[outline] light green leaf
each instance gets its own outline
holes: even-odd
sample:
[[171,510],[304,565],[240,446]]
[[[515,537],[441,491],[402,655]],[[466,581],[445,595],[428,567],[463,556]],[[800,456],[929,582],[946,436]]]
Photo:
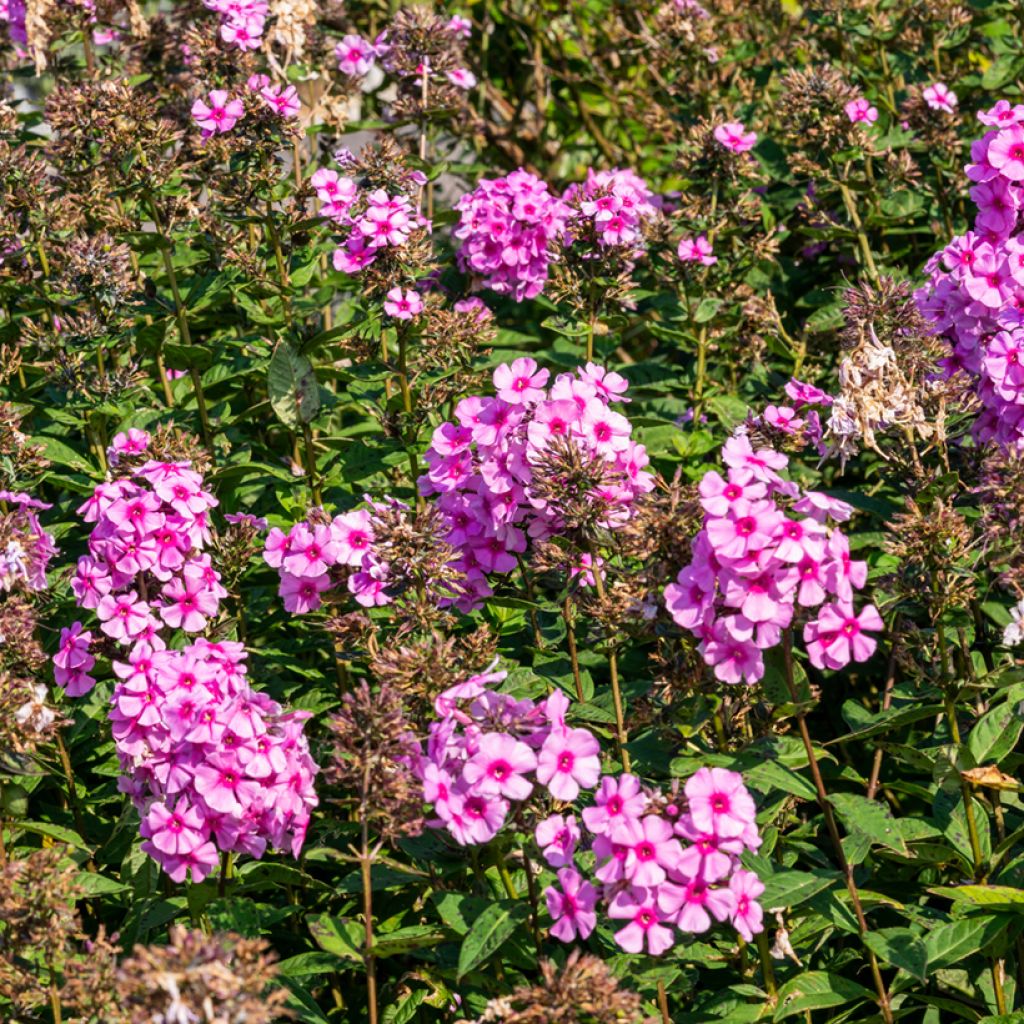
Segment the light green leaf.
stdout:
[[321,914],[310,918],[308,923],[311,935],[321,948],[339,958],[358,963],[363,963],[364,929],[358,922],[348,921],[325,914]]
[[871,992],[863,986],[842,976],[821,971],[803,971],[780,988],[778,994],[778,1003],[773,1020],[778,1021],[810,1011],[840,1006],[873,998]]
[[1009,919],[1004,915],[994,914],[955,920],[938,925],[929,932],[925,939],[925,943],[928,956],[928,972],[957,963],[979,950],[1005,930]]
[[911,856],[910,851],[897,826],[887,805],[858,794],[838,793],[831,796],[830,800],[839,816],[848,829],[861,834],[873,842],[906,856]]
[[294,429],[311,422],[316,416],[320,408],[319,389],[312,365],[306,358],[297,354],[287,343],[282,341],[277,346],[271,358],[268,369],[268,388],[271,405],[282,423]]
[[512,934],[529,916],[529,906],[523,901],[504,901],[490,905],[477,919],[462,944],[458,961],[457,978],[461,980],[465,975],[484,962],[500,948]]
[[906,971],[923,982],[927,981],[927,968],[928,952],[924,940],[909,928],[887,928],[866,933],[863,938],[866,945],[875,952],[877,956],[887,963]]

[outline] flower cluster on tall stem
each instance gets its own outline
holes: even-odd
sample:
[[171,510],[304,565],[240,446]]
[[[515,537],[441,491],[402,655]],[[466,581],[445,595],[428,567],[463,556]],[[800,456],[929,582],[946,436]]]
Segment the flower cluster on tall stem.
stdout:
[[693,560],[665,590],[666,605],[675,622],[699,638],[699,651],[718,679],[727,683],[754,683],[764,675],[763,651],[777,646],[802,609],[818,611],[803,627],[803,639],[811,662],[819,669],[839,669],[853,661],[865,661],[875,652],[876,640],[867,632],[884,627],[877,610],[870,603],[856,613],[853,603],[854,593],[866,583],[867,564],[852,557],[848,539],[835,524],[850,517],[850,506],[821,492],[807,491],[780,475],[788,465],[787,455],[770,448],[754,448],[748,436],[731,437],[721,452],[728,472],[708,471],[699,484],[700,503],[705,513],[704,526],[692,542]]
[[[116,678],[109,717],[123,775],[119,787],[131,797],[140,815],[143,847],[175,881],[201,880],[217,866],[218,851],[262,856],[269,845],[298,855],[317,799],[312,785],[316,770],[304,733],[305,712],[290,712],[250,686],[242,643],[198,637],[185,647],[169,646],[173,631],[198,635],[215,619],[226,592],[205,548],[212,540],[210,512],[218,503],[189,463],[148,459],[125,475],[99,485],[78,511],[92,525],[88,554],[80,557],[72,585],[78,605],[95,612],[104,641],[77,622],[63,631],[54,661],[55,680],[73,697],[93,689],[94,647],[107,646]],[[122,442],[139,461],[146,457],[149,437],[139,434]]]

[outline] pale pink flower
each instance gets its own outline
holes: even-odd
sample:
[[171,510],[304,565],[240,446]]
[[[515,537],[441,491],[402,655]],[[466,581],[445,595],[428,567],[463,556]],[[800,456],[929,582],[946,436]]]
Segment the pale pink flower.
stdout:
[[537,844],[541,849],[545,860],[553,867],[571,866],[576,846],[580,838],[580,831],[574,815],[563,816],[556,814],[548,817],[537,824],[534,834]]
[[554,731],[546,739],[538,756],[537,778],[540,783],[546,786],[556,799],[568,802],[575,801],[581,788],[590,789],[596,785],[600,774],[600,743],[587,729],[574,728]]
[[463,767],[463,779],[479,793],[488,796],[502,796],[515,800],[525,800],[533,790],[532,782],[523,777],[525,773],[532,771],[537,767],[537,757],[526,744],[505,733],[489,733],[480,738],[478,751]]
[[952,113],[956,110],[958,103],[958,96],[943,82],[935,82],[924,89],[922,95],[927,105],[932,109]]
[[700,769],[686,781],[685,790],[690,816],[696,829],[705,833],[712,833],[726,838],[740,836],[748,824],[755,820],[756,810],[753,800],[743,783],[740,773],[717,767]]
[[598,895],[591,883],[584,881],[578,872],[570,867],[563,867],[557,874],[560,890],[552,886],[545,889],[544,894],[548,909],[554,921],[550,931],[553,936],[564,942],[572,942],[575,938],[586,939],[596,926],[596,914],[594,909]]
[[753,148],[757,140],[756,132],[747,131],[743,123],[739,122],[730,122],[717,126],[714,130],[714,138],[724,147],[732,152],[741,153],[748,151]]
[[387,292],[384,309],[387,314],[400,320],[410,320],[417,316],[423,309],[423,300],[419,293],[411,288],[403,291],[400,286],[395,286]]
[[701,234],[695,238],[684,237],[678,242],[677,253],[678,258],[682,263],[697,262],[705,266],[715,265],[718,259],[712,252],[712,245],[705,235]]
[[209,95],[207,103],[200,99],[195,100],[191,109],[192,116],[203,130],[211,134],[227,132],[244,116],[244,106],[241,100],[232,98],[223,90],[212,90]]
[[871,124],[878,120],[878,109],[870,105],[868,100],[864,98],[858,98],[850,101],[845,105],[844,109],[847,116],[852,123],[864,123]]
[[631,886],[618,892],[609,905],[608,914],[612,919],[629,921],[627,925],[615,933],[615,940],[621,948],[631,953],[644,952],[645,945],[649,953],[656,956],[662,954],[673,945],[673,932],[665,923],[670,919],[659,910],[654,890]]

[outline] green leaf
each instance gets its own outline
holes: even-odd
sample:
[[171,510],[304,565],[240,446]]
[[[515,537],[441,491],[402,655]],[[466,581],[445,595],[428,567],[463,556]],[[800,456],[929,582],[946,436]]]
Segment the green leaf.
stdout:
[[1001,885],[970,884],[962,886],[942,886],[930,888],[928,891],[948,898],[957,903],[1009,910],[1024,914],[1024,889]]
[[78,874],[76,881],[85,896],[92,897],[115,894],[127,891],[130,887],[124,883],[97,873],[85,871]]
[[335,955],[321,951],[311,951],[294,956],[279,962],[277,966],[280,977],[289,978],[305,977],[328,974],[338,969]]
[[67,843],[77,849],[90,852],[90,848],[76,831],[65,827],[43,822],[31,822],[21,821],[17,823],[17,828],[47,837],[63,843]]
[[372,951],[376,957],[385,957],[399,955],[413,950],[436,945],[445,940],[445,935],[434,927],[422,925],[408,926],[383,935],[375,936]]
[[1009,918],[1000,914],[964,918],[940,924],[931,930],[925,938],[928,961],[927,969],[930,974],[937,969],[950,966],[977,952],[1006,929]]
[[1012,704],[1006,702],[989,711],[979,719],[972,729],[968,738],[968,748],[978,765],[997,764],[1013,750],[1024,728],[1024,719],[1018,713]]
[[873,999],[872,993],[865,987],[840,975],[819,971],[804,971],[780,987],[778,994],[778,1003],[773,1020],[778,1021],[810,1011],[845,1005],[849,1003]]
[[213,361],[213,353],[210,348],[202,345],[185,345],[174,343],[165,343],[163,347],[163,353],[166,364],[173,369],[177,370],[194,368],[201,371],[210,367]]
[[909,928],[887,928],[868,932],[863,936],[865,944],[875,952],[877,956],[887,963],[906,971],[923,982],[927,981],[927,970],[928,952],[924,940]]
[[271,405],[281,422],[294,429],[311,422],[320,410],[319,388],[312,365],[306,358],[297,354],[288,343],[281,341],[275,349],[268,366],[268,388]]
[[911,856],[910,851],[893,818],[888,806],[858,794],[838,793],[830,796],[830,801],[847,828],[864,836],[873,842],[906,856]]
[[704,323],[713,319],[723,304],[723,299],[712,297],[705,297],[699,304],[694,315],[694,321],[697,323]]
[[364,929],[358,922],[348,921],[325,914],[321,914],[310,918],[308,922],[311,935],[321,948],[339,958],[362,964],[363,958]]
[[504,944],[520,924],[527,920],[529,913],[528,905],[522,901],[504,901],[489,906],[477,919],[463,942],[460,950],[457,973],[457,979],[461,980],[465,975],[484,962]]
[[766,888],[759,901],[766,910],[781,909],[788,909],[810,899],[834,885],[839,879],[839,875],[822,872],[782,871],[762,879]]

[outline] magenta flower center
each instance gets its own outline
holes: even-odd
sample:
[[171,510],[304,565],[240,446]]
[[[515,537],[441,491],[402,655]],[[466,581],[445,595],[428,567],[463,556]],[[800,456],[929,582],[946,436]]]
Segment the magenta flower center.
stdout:
[[558,759],[558,770],[564,772],[570,772],[573,766],[574,760],[573,754],[567,751],[561,754]]

